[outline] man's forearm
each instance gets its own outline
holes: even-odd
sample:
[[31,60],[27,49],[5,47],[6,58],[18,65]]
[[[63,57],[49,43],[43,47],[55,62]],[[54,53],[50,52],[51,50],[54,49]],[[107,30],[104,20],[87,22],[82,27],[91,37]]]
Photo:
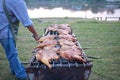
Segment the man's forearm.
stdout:
[[29,26],[27,27],[28,29],[33,35],[36,41],[37,40],[39,39],[39,37],[35,29],[34,30],[34,26]]

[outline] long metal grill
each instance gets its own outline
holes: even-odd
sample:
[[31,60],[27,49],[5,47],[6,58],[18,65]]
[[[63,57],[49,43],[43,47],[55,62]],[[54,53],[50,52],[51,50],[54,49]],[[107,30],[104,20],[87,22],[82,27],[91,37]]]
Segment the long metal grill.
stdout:
[[[88,80],[88,78],[90,74],[92,65],[91,60],[89,60],[84,52],[84,51],[81,46],[79,42],[77,40],[76,44],[80,47],[83,54],[83,58],[86,59],[86,63],[80,62],[81,61],[72,60],[68,60],[61,58],[58,60],[53,60],[49,63],[52,65],[52,69],[50,69],[44,64],[36,59],[35,54],[37,51],[38,50],[34,50],[34,53],[29,62],[28,66],[26,68],[27,73],[29,74],[33,73],[32,74],[33,77],[34,74],[34,78],[32,77],[32,79],[30,75],[29,78],[31,80]],[[60,35],[56,32],[58,31],[46,31],[45,29],[45,32],[43,36],[45,36],[49,34],[50,35],[57,35],[55,36]],[[56,45],[56,47],[60,47],[60,45]],[[60,38],[56,37],[55,40],[56,38],[56,40]],[[42,77],[40,76],[43,75]],[[65,74],[64,72],[65,70]]]

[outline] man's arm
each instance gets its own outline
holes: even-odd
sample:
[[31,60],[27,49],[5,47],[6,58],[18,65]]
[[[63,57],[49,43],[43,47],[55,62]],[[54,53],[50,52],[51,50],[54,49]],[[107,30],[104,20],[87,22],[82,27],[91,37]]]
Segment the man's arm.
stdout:
[[37,33],[35,29],[34,30],[34,26],[27,26],[27,29],[32,33],[34,38],[36,41],[40,38]]
[[12,0],[12,4],[10,1],[11,5],[9,6],[10,10],[12,10],[13,13],[17,18],[23,25],[24,27],[28,27],[27,28],[33,35],[36,41],[37,40],[39,39],[39,37],[35,29],[34,28],[32,21],[29,17],[28,13],[27,12],[27,8],[26,4],[23,0],[15,1],[17,0]]

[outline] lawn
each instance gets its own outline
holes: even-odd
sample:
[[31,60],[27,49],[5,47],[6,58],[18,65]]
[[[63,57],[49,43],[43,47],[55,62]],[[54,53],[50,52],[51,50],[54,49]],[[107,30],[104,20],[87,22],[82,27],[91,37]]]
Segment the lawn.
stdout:
[[[90,77],[89,76],[89,80],[120,80],[120,41],[120,22],[116,22],[98,21],[85,19],[73,18],[69,18],[65,17],[67,18],[54,18],[32,19],[36,29],[41,37],[44,32],[44,28],[50,25],[51,24],[60,24],[67,23],[72,27],[73,31],[74,32],[82,47],[90,47],[90,49],[85,50],[85,53],[90,56],[97,57],[99,57],[99,59],[92,59],[93,61],[93,65]],[[28,62],[31,57],[32,53],[31,52],[37,45],[37,41],[36,43],[32,37],[31,38],[32,34],[30,32],[21,25],[20,26],[18,37],[17,45],[19,52],[19,56],[22,62]],[[3,50],[1,46],[0,47],[0,80],[13,80],[14,78],[15,77],[11,75],[9,69],[8,60],[7,62],[6,57]]]

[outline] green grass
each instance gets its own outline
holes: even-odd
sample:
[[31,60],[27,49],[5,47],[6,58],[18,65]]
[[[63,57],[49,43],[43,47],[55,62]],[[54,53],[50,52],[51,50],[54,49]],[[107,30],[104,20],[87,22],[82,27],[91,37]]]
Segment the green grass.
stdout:
[[[67,23],[72,27],[73,31],[74,32],[82,47],[90,47],[90,49],[86,50],[85,51],[86,54],[90,56],[100,57],[100,59],[93,59],[93,65],[90,77],[89,76],[89,80],[120,80],[120,41],[120,22],[113,22],[99,21],[82,19],[72,18],[46,18],[48,19],[42,18],[44,19],[39,19],[39,22],[38,19],[33,19],[34,24],[36,29],[41,37],[44,32],[44,28],[50,25],[51,24],[60,24]],[[21,60],[21,61],[26,62],[31,58],[32,54],[31,52],[37,44],[31,36],[32,34],[26,29],[21,25],[19,32],[18,38],[17,45],[19,52],[19,56]],[[15,77],[11,75],[10,76],[8,61],[7,61],[3,50],[1,46],[0,47],[0,80],[13,80],[11,79]]]

